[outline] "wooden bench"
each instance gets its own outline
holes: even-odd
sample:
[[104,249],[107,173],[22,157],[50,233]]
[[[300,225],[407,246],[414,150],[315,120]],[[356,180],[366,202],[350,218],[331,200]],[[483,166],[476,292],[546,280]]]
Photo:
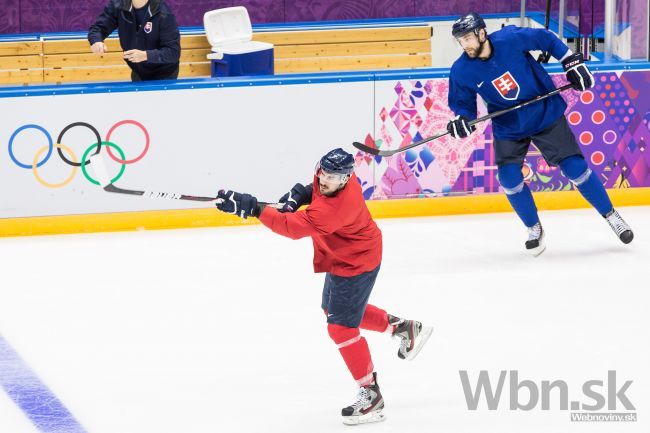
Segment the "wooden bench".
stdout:
[[254,33],[254,39],[275,44],[275,73],[305,73],[310,72],[414,68],[431,66],[431,26],[413,26],[411,27],[399,27],[282,32]]
[[43,77],[42,42],[38,41],[28,42],[6,42],[0,43],[0,84],[19,84],[42,83]]
[[[105,40],[108,50],[107,54],[99,55],[89,52],[89,43],[84,40],[74,40],[44,41],[43,46],[44,83],[60,83],[86,81],[103,81],[130,80],[130,69],[125,63],[120,45],[117,39],[110,38]],[[193,42],[185,43],[187,37],[182,37],[181,42],[180,77],[203,76],[210,76],[210,64],[206,57],[210,52],[210,48],[192,48]]]
[[[410,26],[402,27],[266,32],[254,33],[254,39],[275,44],[275,70],[277,74],[338,71],[431,67],[431,26]],[[109,51],[101,56],[89,52],[89,43],[85,40],[49,40],[31,43],[0,43],[0,84],[31,83],[39,82],[52,83],[62,83],[86,81],[130,80],[130,69],[125,65],[118,39],[110,38],[105,41]],[[181,56],[180,77],[210,76],[210,62],[206,57],[212,49],[204,35],[182,35],[181,40]]]

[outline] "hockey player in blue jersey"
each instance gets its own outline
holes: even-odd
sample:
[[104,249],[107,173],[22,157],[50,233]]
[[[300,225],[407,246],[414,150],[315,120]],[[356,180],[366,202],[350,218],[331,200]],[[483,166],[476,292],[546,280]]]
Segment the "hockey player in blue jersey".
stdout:
[[[593,86],[594,80],[580,53],[574,53],[552,33],[546,30],[508,26],[488,35],[484,21],[477,13],[469,13],[453,23],[452,34],[465,51],[451,67],[448,104],[457,116],[448,122],[447,129],[454,138],[465,138],[476,129],[468,123],[477,117],[477,93],[486,102],[489,112],[494,112],[547,93],[555,89],[550,76],[528,51],[535,50],[548,52],[562,63],[568,80],[576,90],[583,91]],[[633,240],[633,232],[614,208],[601,182],[588,166],[564,115],[567,105],[559,94],[544,100],[493,118],[494,147],[499,181],[512,207],[528,229],[527,248],[535,257],[545,251],[544,233],[531,192],[524,180],[521,169],[531,141],[537,146],[548,163],[561,168],[562,172],[576,187],[588,202],[604,217],[621,241],[627,244]]]

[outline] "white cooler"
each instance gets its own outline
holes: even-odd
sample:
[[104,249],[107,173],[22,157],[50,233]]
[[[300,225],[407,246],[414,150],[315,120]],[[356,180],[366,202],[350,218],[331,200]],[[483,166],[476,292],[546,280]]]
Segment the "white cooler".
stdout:
[[207,38],[212,47],[212,53],[206,57],[211,60],[211,77],[253,75],[274,75],[274,63],[273,44],[262,42],[252,41],[252,26],[246,7],[239,6],[210,11],[204,14],[204,25]]

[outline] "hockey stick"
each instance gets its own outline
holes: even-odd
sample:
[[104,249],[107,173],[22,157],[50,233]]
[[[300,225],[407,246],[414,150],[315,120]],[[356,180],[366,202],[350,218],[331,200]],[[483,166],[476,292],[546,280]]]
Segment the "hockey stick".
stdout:
[[[449,131],[444,131],[435,135],[400,148],[392,150],[382,150],[357,142],[352,143],[355,148],[372,155],[386,157],[408,150],[449,134]],[[499,116],[555,95],[561,92],[572,88],[572,84],[567,84],[548,93],[541,95],[508,108],[494,112],[468,122],[470,126]]]
[[[107,192],[131,195],[140,196],[148,198],[155,198],[206,202],[213,201],[220,203],[224,201],[215,197],[198,196],[176,193],[127,189],[118,187],[112,184],[102,160],[101,155],[97,154],[90,157],[90,165],[93,169],[95,175],[102,188]],[[274,203],[258,202],[260,204],[278,209],[283,207],[284,205],[280,203]]]
[[[551,10],[551,0],[547,0],[546,6],[545,17],[545,30],[549,30]],[[542,52],[538,57],[537,62],[540,63],[548,63],[551,57],[551,56],[550,52],[546,51],[547,52]]]

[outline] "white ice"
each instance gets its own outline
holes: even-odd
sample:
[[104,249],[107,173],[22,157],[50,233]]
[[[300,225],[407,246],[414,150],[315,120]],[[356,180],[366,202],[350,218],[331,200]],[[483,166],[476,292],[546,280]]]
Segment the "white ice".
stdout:
[[[394,314],[417,319],[435,327],[432,339],[412,363],[396,358],[397,344],[386,335],[366,332],[386,404],[386,422],[370,426],[346,427],[340,422],[340,409],[353,401],[357,390],[327,331],[320,304],[323,276],[311,273],[312,242],[284,239],[261,226],[0,239],[0,332],[90,433],[299,432],[343,432],[352,429],[377,432],[650,432],[650,207],[620,208],[637,235],[632,244],[624,246],[594,210],[542,212],[548,248],[538,259],[526,254],[523,244],[527,234],[513,214],[438,217],[378,221],[384,235],[384,261],[370,302]],[[607,370],[617,370],[618,388],[627,380],[634,381],[625,394],[636,407],[637,423],[571,423],[568,411],[559,410],[559,396],[551,393],[551,410],[509,410],[509,383],[505,384],[498,410],[489,411],[483,398],[477,410],[468,410],[458,370],[467,370],[474,385],[480,370],[488,370],[494,380],[501,370],[518,370],[521,381],[566,380],[570,399],[581,399],[581,385],[588,380],[607,380]],[[35,433],[36,429],[0,388],[0,433]],[[518,399],[524,404],[529,398],[524,389]]]

